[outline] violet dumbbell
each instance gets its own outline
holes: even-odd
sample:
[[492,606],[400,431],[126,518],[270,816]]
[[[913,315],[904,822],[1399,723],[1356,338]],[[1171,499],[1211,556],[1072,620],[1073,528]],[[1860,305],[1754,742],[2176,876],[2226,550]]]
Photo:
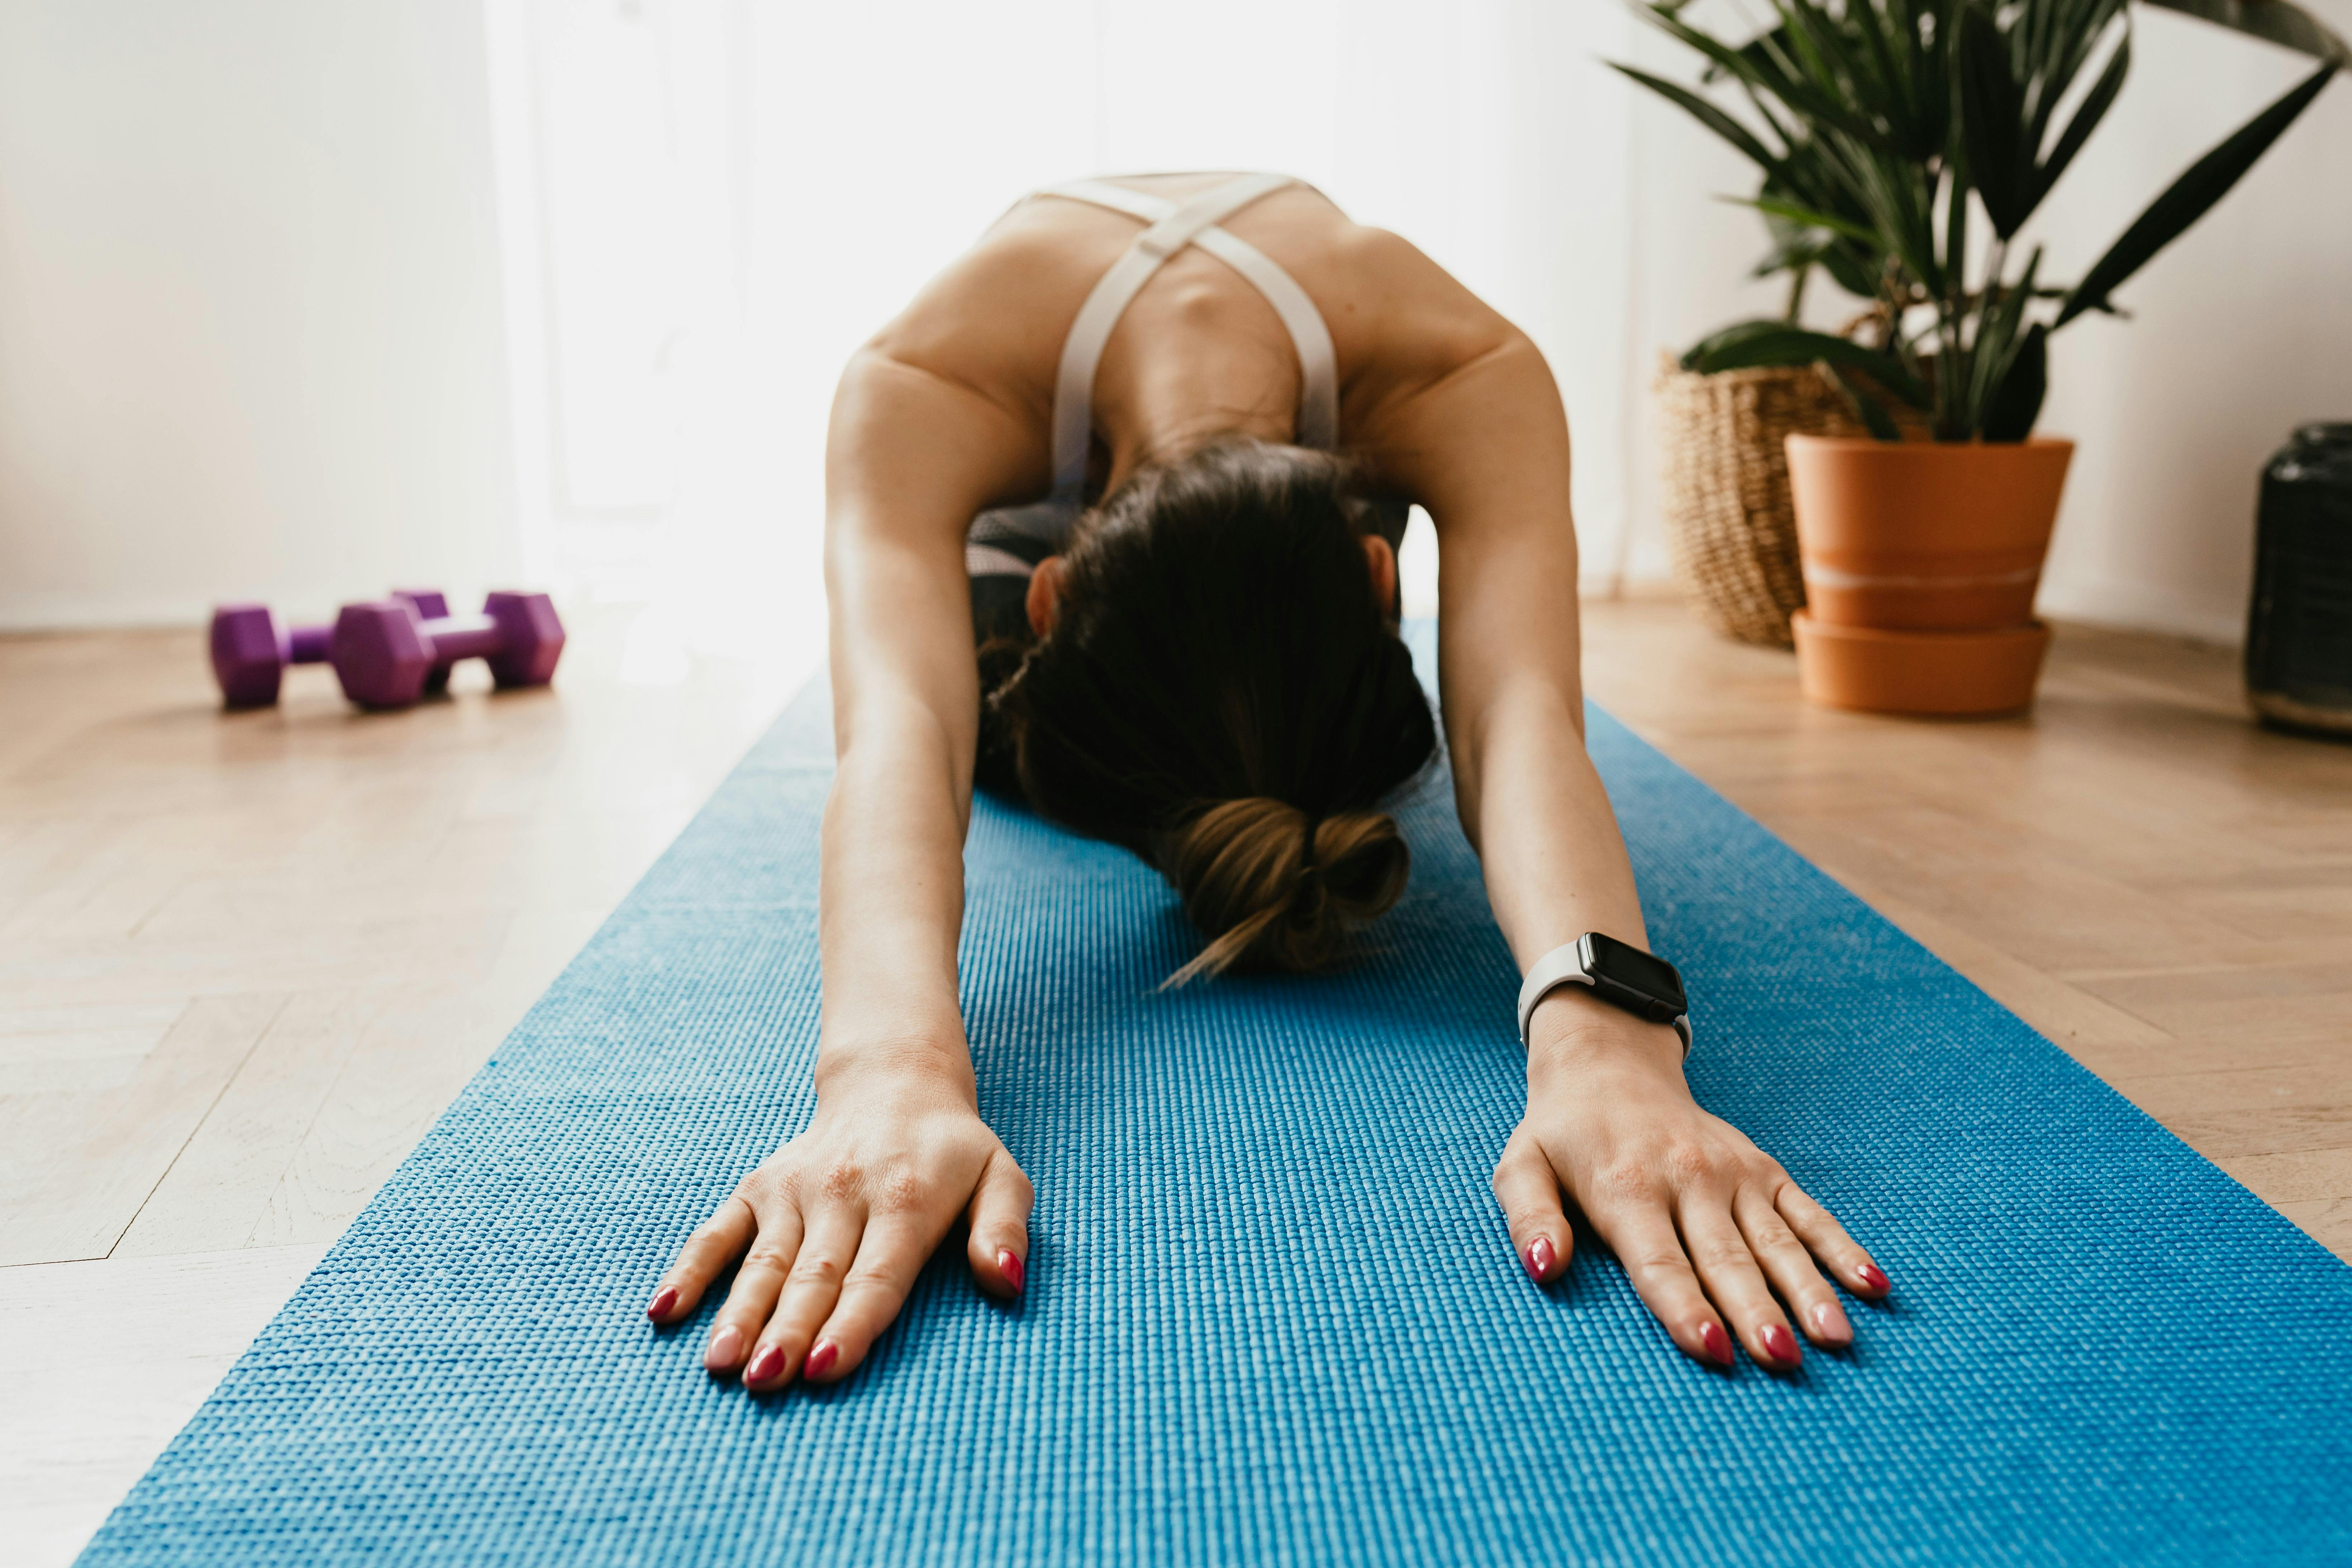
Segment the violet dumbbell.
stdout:
[[[424,589],[409,590],[395,588],[388,597],[407,603],[421,620],[431,621],[449,616],[449,609],[446,596],[437,590]],[[446,691],[453,668],[447,661],[435,664],[428,672],[424,689],[425,695],[437,696]]]
[[[219,605],[213,614],[209,634],[210,659],[226,707],[239,709],[270,706],[278,702],[286,665],[328,662],[332,625],[285,627],[267,605],[257,602]],[[410,602],[421,617],[428,619],[447,615],[446,597],[435,590],[398,590],[392,596]],[[446,687],[448,668],[438,665],[428,678],[427,690],[436,692]]]
[[232,710],[270,706],[278,700],[283,671],[287,665],[325,662],[333,628],[329,626],[283,627],[267,605],[245,603],[222,605],[214,611],[209,632],[210,660],[226,705]]
[[463,658],[484,658],[499,689],[543,685],[551,679],[566,637],[547,595],[498,592],[488,595],[480,615],[423,617],[417,612],[418,595],[343,606],[333,627],[328,654],[348,699],[365,709],[394,709],[411,705],[425,692],[436,671]]

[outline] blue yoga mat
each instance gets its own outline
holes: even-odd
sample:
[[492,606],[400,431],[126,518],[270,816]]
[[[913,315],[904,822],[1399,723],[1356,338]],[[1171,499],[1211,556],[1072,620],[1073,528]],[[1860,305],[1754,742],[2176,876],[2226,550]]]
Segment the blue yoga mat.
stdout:
[[1404,806],[1415,877],[1369,958],[1343,973],[1153,990],[1196,946],[1160,880],[1127,855],[983,801],[972,825],[963,984],[983,1110],[1038,1187],[1027,1298],[1010,1309],[981,1297],[950,1246],[859,1374],[836,1387],[756,1401],[698,1368],[704,1324],[657,1333],[639,1315],[657,1270],[740,1176],[806,1121],[817,1020],[816,862],[830,746],[822,693],[812,693],[757,747],[458,1100],[103,1528],[90,1563],[2265,1563],[2352,1561],[2352,1272],[1720,798],[1598,711],[1591,743],[1625,826],[1657,943],[1686,969],[1696,1005],[1693,1087],[1835,1209],[1896,1281],[1889,1306],[1852,1306],[1859,1343],[1790,1377],[1709,1372],[1679,1356],[1590,1237],[1563,1284],[1539,1291],[1517,1269],[1486,1180],[1522,1101],[1511,967],[1438,776]]

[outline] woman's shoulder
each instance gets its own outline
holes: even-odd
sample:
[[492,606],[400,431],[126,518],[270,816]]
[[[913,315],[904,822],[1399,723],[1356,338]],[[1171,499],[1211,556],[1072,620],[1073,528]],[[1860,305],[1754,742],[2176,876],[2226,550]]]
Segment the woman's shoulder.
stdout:
[[1300,278],[1325,314],[1342,370],[1343,424],[1369,437],[1387,423],[1383,416],[1462,371],[1497,355],[1534,349],[1525,333],[1411,241],[1384,228],[1351,223],[1331,235],[1312,275]]
[[[1041,195],[1017,202],[867,342],[866,351],[970,388],[1001,405],[1048,418],[1062,342],[1076,305],[1139,232],[1134,217],[1081,201]],[[1389,229],[1354,221],[1318,189],[1302,184],[1274,193],[1226,221],[1225,226],[1291,273],[1316,304],[1330,332],[1342,374],[1343,424],[1360,425],[1350,413],[1385,406],[1524,338],[1522,333],[1413,243]],[[1190,193],[1181,183],[1223,176],[1137,176],[1118,184],[1164,183],[1150,193],[1176,200]],[[1217,280],[1248,288],[1213,267]]]
[[1055,367],[1075,300],[1079,300],[1131,237],[1132,222],[1101,212],[1091,221],[1065,203],[1019,203],[932,278],[865,346],[868,351],[998,395],[1050,398]]
[[1342,242],[1348,268],[1359,286],[1387,308],[1378,312],[1382,323],[1405,334],[1418,345],[1441,346],[1450,344],[1472,358],[1518,331],[1509,320],[1460,281],[1413,242],[1390,230],[1353,224]]

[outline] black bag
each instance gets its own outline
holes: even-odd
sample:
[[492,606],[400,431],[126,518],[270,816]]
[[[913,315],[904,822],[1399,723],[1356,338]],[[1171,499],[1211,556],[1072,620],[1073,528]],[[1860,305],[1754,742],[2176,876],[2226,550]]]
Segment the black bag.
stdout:
[[2302,426],[2263,469],[2258,517],[2255,575],[2245,654],[2245,673],[2250,702],[2265,721],[2284,727],[2352,736],[2352,423],[2319,423]]

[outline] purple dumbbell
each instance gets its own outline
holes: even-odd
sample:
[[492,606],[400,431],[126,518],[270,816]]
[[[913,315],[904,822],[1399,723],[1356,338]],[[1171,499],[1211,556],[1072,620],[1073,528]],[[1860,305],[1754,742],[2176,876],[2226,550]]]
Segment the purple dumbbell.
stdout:
[[[331,624],[284,628],[266,604],[244,603],[218,606],[212,616],[209,639],[211,661],[226,706],[235,709],[270,706],[279,699],[283,668],[288,665],[327,662],[333,627]],[[446,616],[446,598],[435,590],[397,590],[393,596],[409,602],[423,619]],[[449,667],[441,664],[429,674],[426,690],[437,693],[446,687]]]
[[[394,589],[388,597],[407,603],[421,620],[430,621],[446,617],[449,614],[446,598],[440,591],[428,589],[410,590]],[[435,664],[428,672],[424,689],[425,694],[436,696],[446,691],[453,668],[449,662]]]
[[278,700],[283,668],[288,665],[323,662],[327,658],[332,626],[320,626],[283,628],[267,605],[247,603],[219,606],[212,616],[209,641],[211,661],[226,706],[233,709],[269,706]]
[[447,665],[460,658],[484,657],[499,689],[542,685],[551,679],[566,638],[560,621],[547,595],[494,592],[488,595],[480,615],[422,616],[417,607],[428,595],[415,594],[343,606],[332,629],[328,653],[348,700],[366,709],[408,707],[425,692],[438,668],[446,683]]

